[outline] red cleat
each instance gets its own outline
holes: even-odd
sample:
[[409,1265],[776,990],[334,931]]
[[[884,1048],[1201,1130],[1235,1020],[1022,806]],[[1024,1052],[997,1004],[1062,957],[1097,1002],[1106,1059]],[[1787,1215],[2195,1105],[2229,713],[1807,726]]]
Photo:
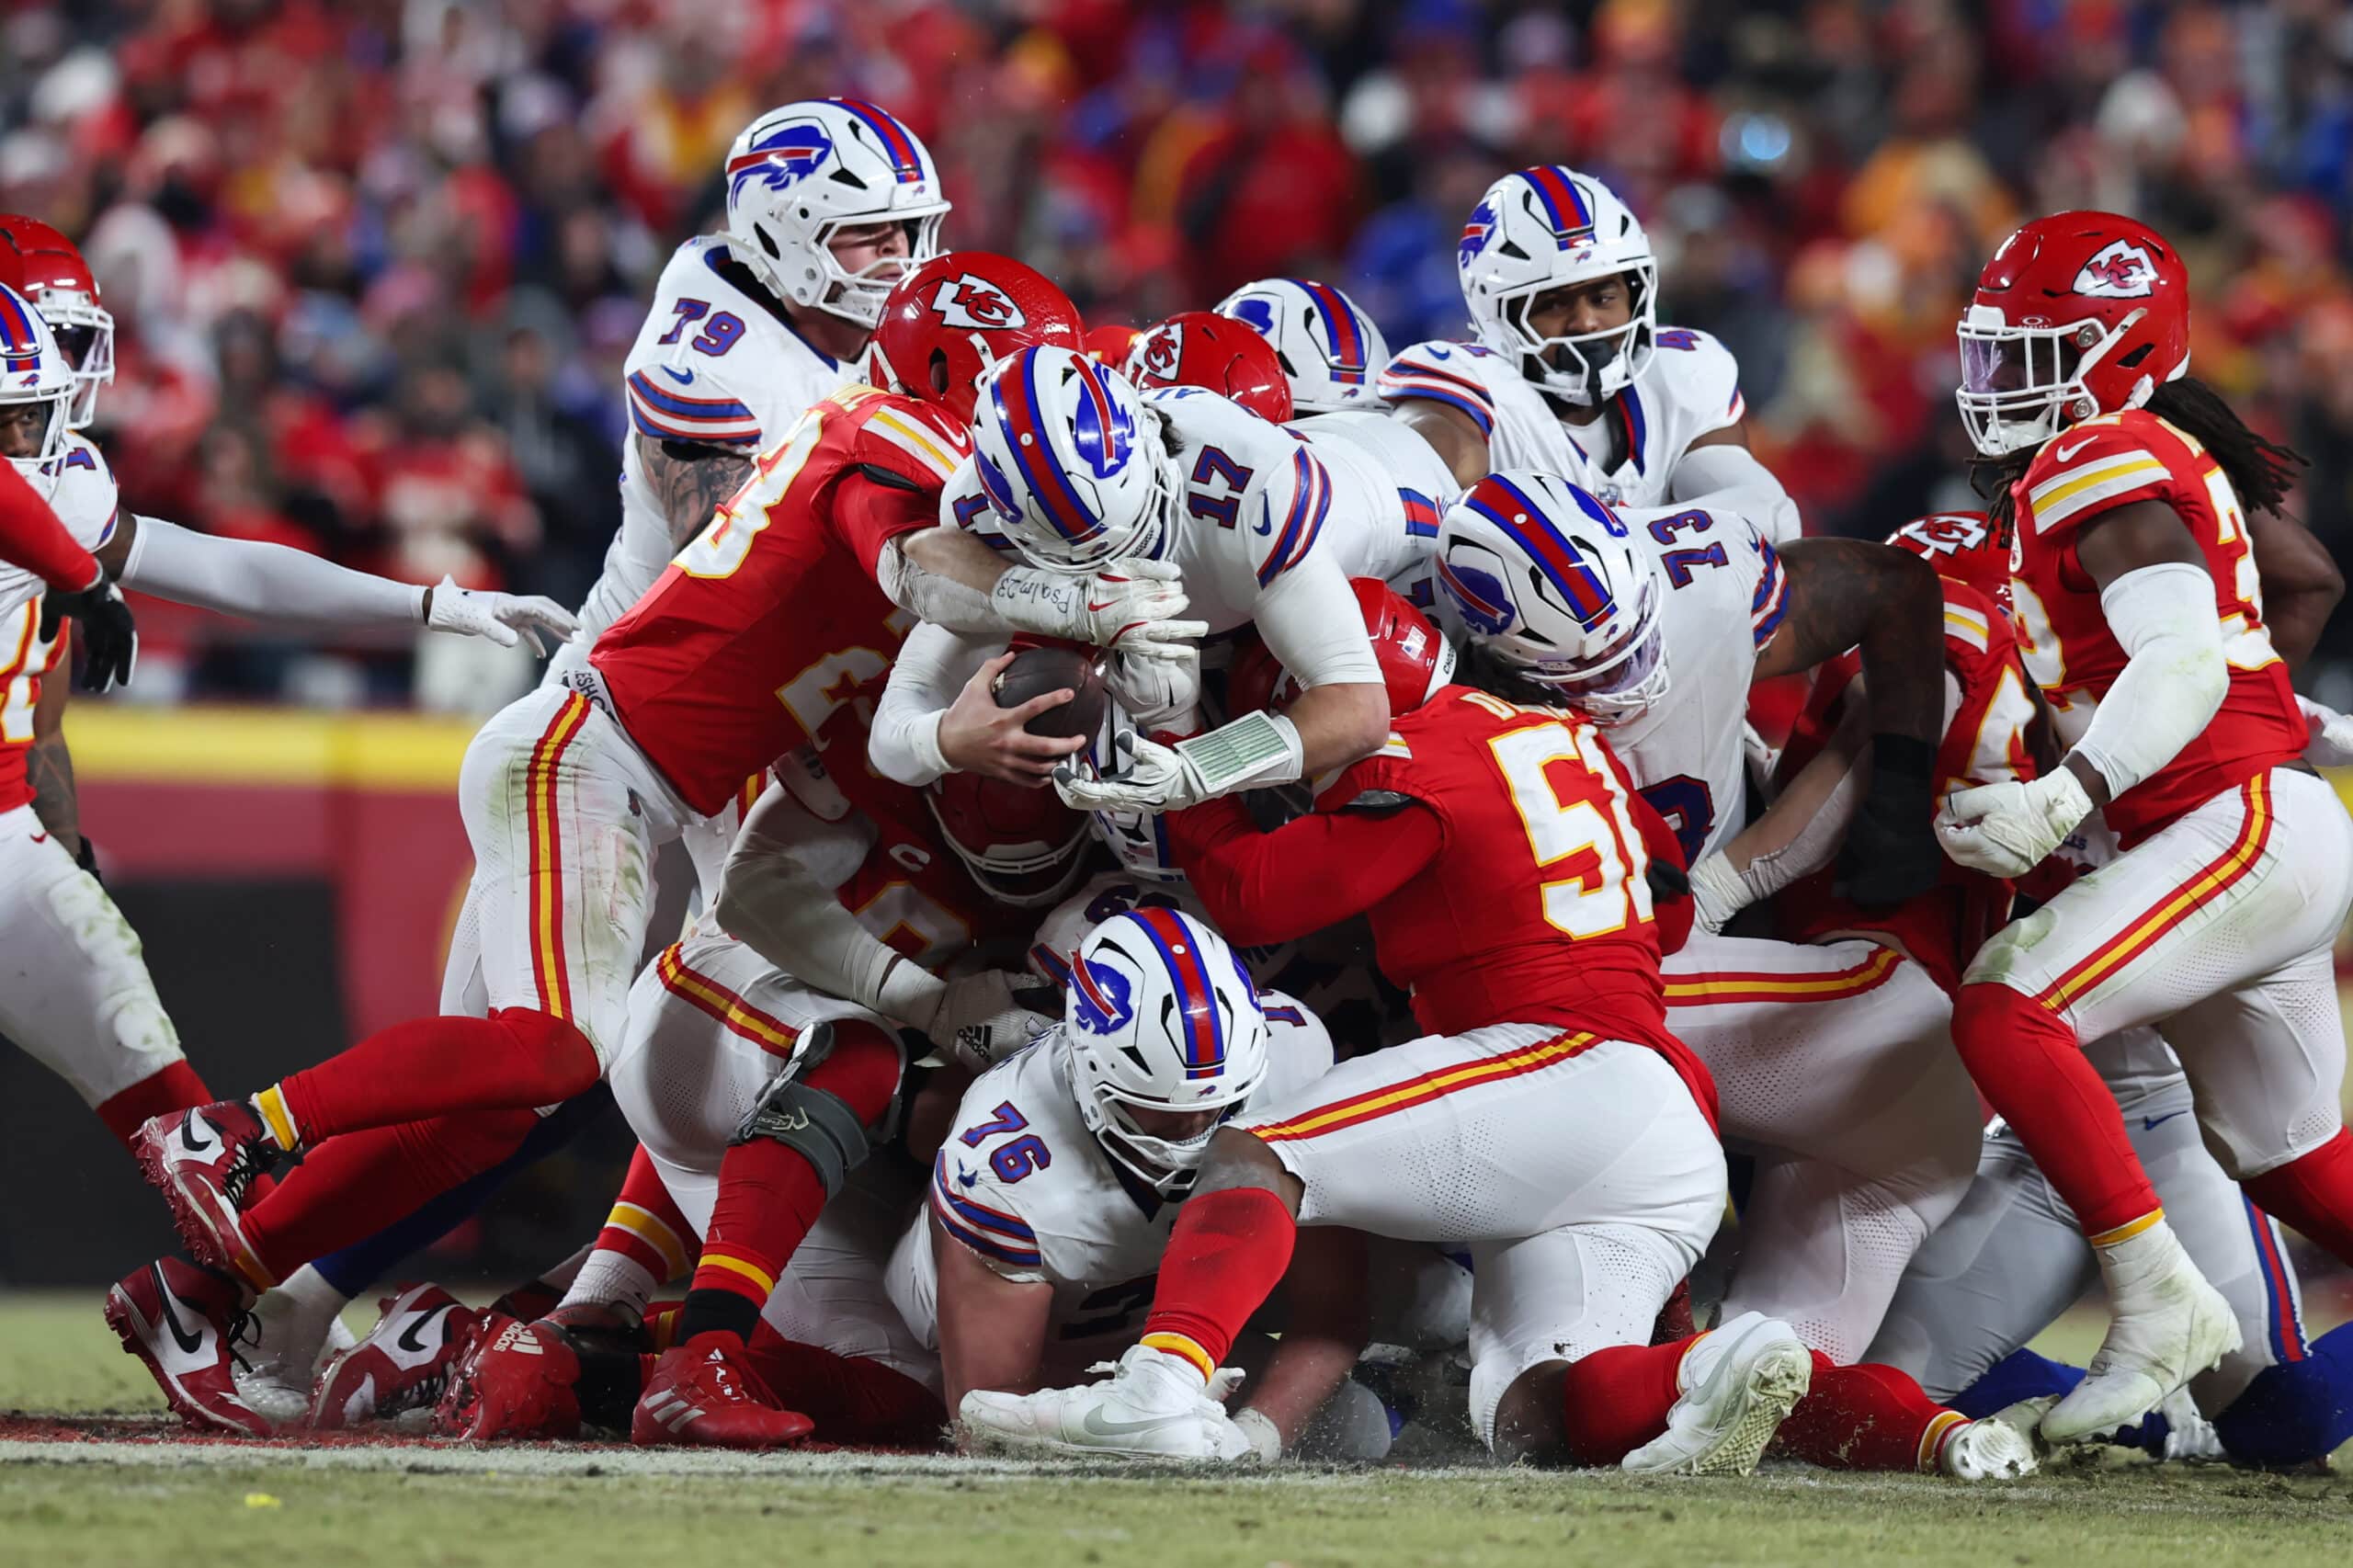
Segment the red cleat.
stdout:
[[810,1435],[814,1424],[804,1415],[780,1408],[760,1377],[740,1362],[742,1345],[730,1334],[708,1333],[661,1355],[634,1410],[631,1438],[638,1446],[703,1446],[744,1449],[760,1449],[790,1445]]
[[428,1410],[438,1402],[453,1365],[473,1347],[490,1316],[465,1306],[436,1284],[412,1286],[382,1302],[380,1322],[360,1343],[336,1356],[326,1367],[313,1392],[310,1413],[311,1426],[321,1430],[345,1429]]
[[240,1397],[234,1386],[233,1343],[245,1315],[244,1292],[233,1282],[176,1257],[165,1257],[129,1275],[108,1291],[103,1315],[128,1352],[140,1358],[155,1379],[171,1407],[190,1427],[267,1437],[269,1424]]
[[568,1438],[579,1435],[581,1417],[575,1386],[580,1374],[579,1358],[558,1328],[548,1324],[491,1319],[484,1323],[472,1349],[454,1362],[433,1415],[431,1429],[434,1436],[480,1441]]
[[258,1269],[238,1219],[255,1179],[275,1163],[278,1153],[250,1107],[240,1101],[222,1101],[201,1108],[152,1118],[133,1136],[133,1150],[144,1178],[164,1194],[178,1233],[199,1266],[247,1277]]

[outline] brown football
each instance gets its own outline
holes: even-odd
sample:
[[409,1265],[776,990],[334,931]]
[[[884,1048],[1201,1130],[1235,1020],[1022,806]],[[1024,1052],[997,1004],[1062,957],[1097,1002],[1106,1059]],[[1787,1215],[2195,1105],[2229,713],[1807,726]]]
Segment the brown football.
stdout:
[[1095,736],[1099,731],[1108,700],[1100,654],[1056,645],[1024,649],[995,678],[991,690],[999,708],[1015,708],[1036,697],[1064,688],[1075,693],[1070,700],[1030,718],[1025,727],[1029,733],[1043,736]]

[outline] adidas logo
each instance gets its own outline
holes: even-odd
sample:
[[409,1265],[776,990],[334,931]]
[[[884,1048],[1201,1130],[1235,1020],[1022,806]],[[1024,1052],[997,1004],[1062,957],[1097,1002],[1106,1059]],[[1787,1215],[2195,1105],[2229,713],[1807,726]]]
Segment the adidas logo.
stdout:
[[529,1325],[519,1323],[510,1323],[502,1331],[494,1347],[494,1351],[508,1351],[534,1355],[544,1355],[544,1347],[535,1336],[526,1333]]
[[703,1414],[700,1407],[690,1404],[684,1397],[673,1392],[665,1394],[649,1411],[655,1420],[671,1431],[677,1432],[688,1423]]

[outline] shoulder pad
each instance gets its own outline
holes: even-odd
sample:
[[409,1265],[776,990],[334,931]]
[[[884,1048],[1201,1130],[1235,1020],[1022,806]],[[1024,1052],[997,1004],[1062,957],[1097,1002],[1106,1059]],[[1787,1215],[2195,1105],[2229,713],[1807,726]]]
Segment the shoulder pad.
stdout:
[[658,362],[631,370],[625,376],[625,393],[633,428],[654,438],[736,448],[757,447],[762,432],[753,410],[726,386],[718,370],[708,366],[680,367]]
[[1661,327],[1653,335],[1657,351],[1652,362],[1676,403],[1690,407],[1703,432],[1734,423],[1745,415],[1745,401],[1739,390],[1739,370],[1736,359],[1717,338],[1700,330],[1678,327]]
[[1491,435],[1495,416],[1495,397],[1481,377],[1485,367],[1472,362],[1476,358],[1492,361],[1496,358],[1481,346],[1437,340],[1414,345],[1395,355],[1377,378],[1377,392],[1391,403],[1417,400],[1435,402],[1457,410],[1473,421],[1483,436]]
[[942,412],[920,401],[890,394],[881,394],[848,405],[858,419],[855,449],[858,462],[881,466],[913,482],[906,487],[929,491],[944,486],[972,450],[969,436]]
[[2156,440],[2165,426],[2153,417],[2135,411],[2078,425],[2046,442],[2037,453],[2021,483],[2037,534],[2047,534],[2121,504],[2143,492],[2160,488],[2173,476],[2172,461],[2187,455],[2178,440]]
[[[966,1148],[959,1135],[953,1133],[936,1157],[928,1200],[931,1210],[948,1234],[996,1265],[1030,1270],[1042,1267],[1042,1257],[1033,1226],[1011,1210],[1005,1193],[992,1177],[988,1156],[978,1148]],[[958,1133],[972,1130],[960,1125]]]

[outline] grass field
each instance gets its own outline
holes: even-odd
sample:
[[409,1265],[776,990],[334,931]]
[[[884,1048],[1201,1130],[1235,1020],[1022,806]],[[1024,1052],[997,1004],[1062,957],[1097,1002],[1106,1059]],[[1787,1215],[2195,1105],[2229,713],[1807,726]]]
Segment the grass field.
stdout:
[[[677,1564],[910,1564],[1105,1563],[1117,1565],[1599,1562],[1613,1568],[1706,1564],[1967,1563],[2004,1568],[2145,1568],[2151,1561],[2342,1564],[2353,1532],[2353,1483],[2330,1475],[2278,1477],[2095,1456],[2019,1484],[1970,1490],[1927,1478],[1837,1475],[1786,1465],[1746,1482],[1638,1482],[1611,1473],[1292,1468],[1232,1477],[821,1452],[763,1460],[601,1447],[274,1446],[178,1439],[143,1371],[116,1346],[88,1299],[1,1296],[0,1562],[40,1565],[291,1562],[344,1565]],[[42,1417],[113,1415],[104,1442]]]

